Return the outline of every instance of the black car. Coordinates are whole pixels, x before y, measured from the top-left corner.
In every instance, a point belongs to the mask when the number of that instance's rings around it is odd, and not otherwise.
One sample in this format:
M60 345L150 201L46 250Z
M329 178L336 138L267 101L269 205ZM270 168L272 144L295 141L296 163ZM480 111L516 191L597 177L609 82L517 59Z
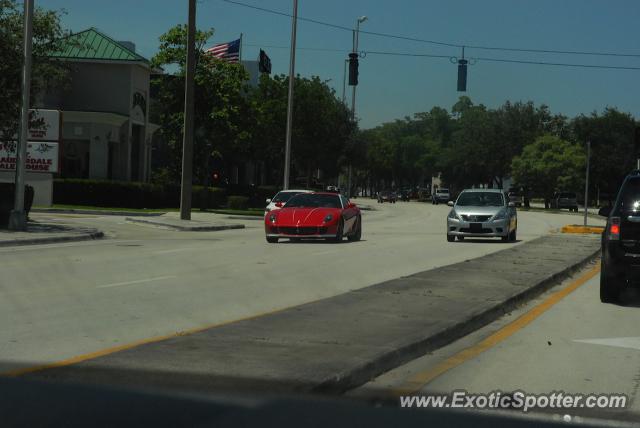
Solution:
M616 301L621 290L629 283L637 282L640 278L640 169L632 172L625 178L613 207L604 207L600 209L599 214L608 217L606 227L602 235L602 263L600 283L600 296L602 302L611 302Z

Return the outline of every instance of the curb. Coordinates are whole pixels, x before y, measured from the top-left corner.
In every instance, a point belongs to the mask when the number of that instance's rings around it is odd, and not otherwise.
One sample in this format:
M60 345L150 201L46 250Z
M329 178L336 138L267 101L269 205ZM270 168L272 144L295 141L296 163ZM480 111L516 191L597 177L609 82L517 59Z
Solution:
M102 215L128 216L132 216L151 217L160 216L166 214L166 212L159 212L147 213L143 212L121 211L94 210L74 209L66 209L44 208L32 208L30 212L47 213L74 214Z
M561 228L561 232L564 233L587 234L602 234L605 228L601 226L586 226L572 225L568 225Z
M144 219L126 217L125 220L133 223L146 224L161 227L169 228L174 230L183 231L217 231L235 229L244 229L246 225L242 224L211 225L205 225L183 226L157 222Z
M243 220L248 220L263 221L264 219L264 217L260 216L240 216L236 215L234 216L229 216L225 217L228 219Z
M501 302L490 308L475 314L457 324L414 343L383 353L373 360L365 363L361 366L350 371L337 373L319 384L311 388L311 392L340 394L360 386L380 375L445 346L485 326L518 307L541 294L578 271L597 258L600 254L600 248L592 254L581 261L569 266L558 272L547 277L531 287Z
M99 239L104 238L104 234L101 230L96 232L75 235L51 237L37 238L33 238L11 241L6 240L0 241L0 247L30 245L47 244L69 242L74 242Z

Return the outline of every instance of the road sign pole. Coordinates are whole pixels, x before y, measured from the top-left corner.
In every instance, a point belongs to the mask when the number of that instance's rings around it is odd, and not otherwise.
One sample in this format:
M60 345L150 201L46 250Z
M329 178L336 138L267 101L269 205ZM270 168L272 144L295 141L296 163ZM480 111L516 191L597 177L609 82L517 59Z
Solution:
M286 139L285 148L284 182L282 187L286 190L289 189L291 153L291 141L293 113L293 103L295 75L295 64L296 42L297 22L298 0L293 0L293 13L291 37L291 46L289 72L288 102L287 111Z
M195 63L195 43L196 21L196 0L189 0L187 50L185 85L185 94L184 117L182 171L181 186L180 218L183 220L191 220L192 193L193 150L194 120L194 85Z
M22 87L22 101L20 119L20 126L16 160L16 166L14 200L14 209L11 211L8 225L10 230L26 230L27 217L24 208L25 169L26 165L29 112L32 55L32 25L34 9L34 0L24 0L23 60Z

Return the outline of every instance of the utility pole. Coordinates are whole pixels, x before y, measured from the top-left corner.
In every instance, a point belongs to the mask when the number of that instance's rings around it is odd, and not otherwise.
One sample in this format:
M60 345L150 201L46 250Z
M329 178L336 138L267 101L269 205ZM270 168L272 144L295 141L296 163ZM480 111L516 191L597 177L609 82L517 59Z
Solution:
M30 96L32 53L32 25L34 9L34 0L24 0L23 60L22 87L22 101L20 119L20 126L16 159L16 167L14 193L14 209L11 211L8 225L10 230L26 230L27 219L24 207L26 160L27 155L29 111Z
M584 213L584 226L587 226L588 204L589 177L590 163L591 145L590 141L587 141L587 156L586 177L585 190Z
M347 67L349 60L345 58L344 63L343 81L342 100L343 105L346 101L346 79Z
M360 24L364 22L368 19L367 16L360 16L356 21L356 28L353 33L353 48L352 52L356 54L358 53L359 36L359 32ZM356 116L356 89L357 85L353 85L352 90L352 118L355 122ZM351 197L352 171L352 167L350 162L348 169L347 197Z
M194 120L194 85L195 63L195 43L196 21L196 0L189 0L187 50L185 85L185 94L184 117L182 171L181 184L180 218L183 220L191 220L192 188L193 152Z
M286 133L285 155L284 178L283 189L289 190L291 153L291 144L293 112L295 73L296 36L297 30L297 22L298 0L293 0L293 14L291 36L291 48L290 55L289 76L288 99Z

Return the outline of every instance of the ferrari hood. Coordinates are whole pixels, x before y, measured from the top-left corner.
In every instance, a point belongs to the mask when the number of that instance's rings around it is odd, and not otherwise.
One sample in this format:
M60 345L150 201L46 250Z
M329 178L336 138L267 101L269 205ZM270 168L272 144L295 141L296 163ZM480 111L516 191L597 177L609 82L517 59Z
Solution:
M321 225L328 214L332 214L335 219L340 213L340 209L330 208L287 208L285 207L277 212L277 223L280 225L301 226L316 225Z

